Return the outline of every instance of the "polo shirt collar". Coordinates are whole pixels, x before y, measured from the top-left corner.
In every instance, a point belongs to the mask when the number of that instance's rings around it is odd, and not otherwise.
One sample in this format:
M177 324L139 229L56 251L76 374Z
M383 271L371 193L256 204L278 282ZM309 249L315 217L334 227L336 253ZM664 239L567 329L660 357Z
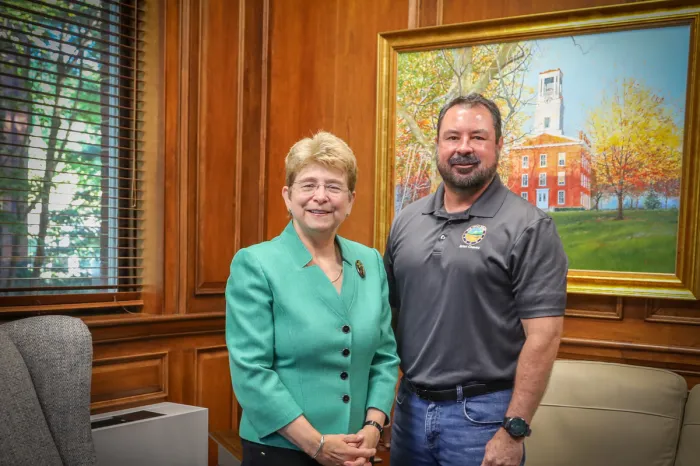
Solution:
M501 181L497 173L493 180L482 194L465 213L471 216L493 218L503 204L507 194L507 190ZM439 187L426 204L422 214L437 214L441 216L452 216L456 214L448 214L444 209L444 194L445 192L444 183L440 183Z
M313 259L311 254L301 240L293 225L293 221L290 221L281 234L281 240L290 254L293 262L296 267L303 268ZM345 263L352 264L353 259L349 257L350 249L347 240L336 234L336 242L340 248L342 259Z

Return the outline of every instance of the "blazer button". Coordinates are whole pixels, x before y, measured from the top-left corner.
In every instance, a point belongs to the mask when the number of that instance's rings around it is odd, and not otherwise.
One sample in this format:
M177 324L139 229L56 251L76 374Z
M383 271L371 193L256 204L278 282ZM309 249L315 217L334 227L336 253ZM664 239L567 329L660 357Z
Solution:
M348 373L344 371L342 373L341 371L340 377L342 380L346 380L348 377Z
M350 332L350 326L346 325L345 324L342 328L342 331L347 334L348 333Z
M343 399L343 402L348 403L350 400L350 396L346 394L345 394L342 399Z
M342 350L342 355L346 357L349 356L350 352L351 351L347 348L346 348Z

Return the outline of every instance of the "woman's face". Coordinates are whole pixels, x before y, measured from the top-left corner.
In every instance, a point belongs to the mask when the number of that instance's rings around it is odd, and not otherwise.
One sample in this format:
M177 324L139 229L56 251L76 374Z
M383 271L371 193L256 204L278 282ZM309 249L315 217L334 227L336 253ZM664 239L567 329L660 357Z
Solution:
M343 171L313 164L304 168L298 173L292 186L285 186L282 192L285 203L300 228L309 234L334 233L349 214L356 194L348 191L347 176Z

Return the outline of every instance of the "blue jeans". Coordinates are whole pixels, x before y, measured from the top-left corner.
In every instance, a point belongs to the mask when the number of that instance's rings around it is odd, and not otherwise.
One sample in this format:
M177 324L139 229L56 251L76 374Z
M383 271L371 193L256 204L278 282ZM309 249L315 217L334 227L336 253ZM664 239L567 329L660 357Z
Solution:
M411 392L401 383L397 393L392 426L391 455L391 466L480 466L483 460L486 445L500 427L513 394L511 389L468 398L459 397L457 401L434 402L422 399ZM525 464L524 454L521 466Z

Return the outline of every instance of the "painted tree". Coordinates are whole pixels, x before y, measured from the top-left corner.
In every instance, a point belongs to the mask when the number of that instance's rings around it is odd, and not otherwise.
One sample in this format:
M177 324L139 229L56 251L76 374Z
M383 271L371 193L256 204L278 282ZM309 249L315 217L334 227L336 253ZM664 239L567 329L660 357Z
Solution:
M653 183L653 190L657 193L663 198L664 208L668 208L668 202L670 198L680 196L681 181L680 177L670 177L666 179L657 181Z
M675 122L673 107L668 104L663 97L656 94L637 80L629 78L617 83L612 92L603 94L600 105L590 112L587 123L587 132L591 140L594 155L593 164L598 184L604 187L609 193L617 198L617 220L624 220L624 200L643 186L649 187L656 181L679 178L680 170L682 131Z
M591 208L594 210L600 210L600 203L603 202L610 193L609 187L600 181L600 178L596 175L595 170L592 170L589 179L590 184Z
M522 128L525 120L522 110L534 97L534 90L524 85L523 80L532 60L532 43L513 43L468 47L457 49L399 54L397 92L397 130L396 149L398 161L395 172L397 186L410 186L410 180L418 176L417 169L426 170L425 163L409 163L403 159L430 161L430 185L433 190L440 180L435 167L434 157L437 116L440 108L452 98L476 91L496 101L502 113L504 142L508 147L524 137ZM510 165L507 151L501 154L499 172L505 183L509 178ZM402 198L408 201L413 196L407 195ZM420 178L424 181L425 173Z

